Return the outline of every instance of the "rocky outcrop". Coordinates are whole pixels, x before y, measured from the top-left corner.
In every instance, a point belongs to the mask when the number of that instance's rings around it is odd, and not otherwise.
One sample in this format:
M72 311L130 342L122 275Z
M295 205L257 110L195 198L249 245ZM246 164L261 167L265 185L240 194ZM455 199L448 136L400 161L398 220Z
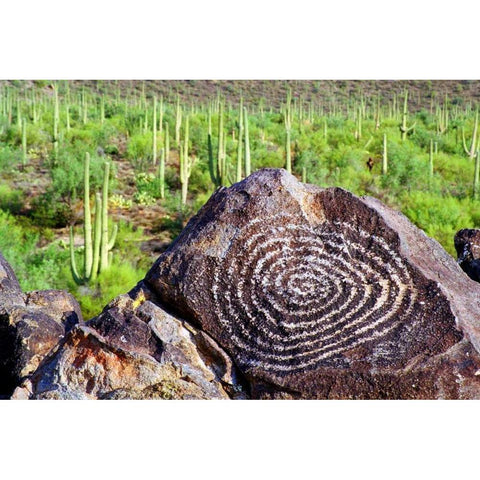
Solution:
M218 190L134 289L112 301L97 318L71 328L15 392L12 398L49 399L191 399L268 398L303 399L387 399L480 398L480 285L470 280L440 245L410 223L407 218L372 198L359 198L340 188L323 189L300 183L284 170L264 169L231 187ZM5 264L7 290L18 289Z
M340 188L322 189L301 183L283 170L264 169L230 188L218 190L188 225L171 248L160 257L144 279L163 304L175 309L176 313L211 335L232 358L248 380L253 398L441 398L480 397L480 382L478 377L480 341L480 287L468 279L438 243L428 238L402 215L371 198L360 199ZM471 369L461 370L467 362Z
M462 229L455 234L454 243L457 254L457 260L459 265L472 280L480 282L480 230L476 229Z
M14 389L25 377L34 372L42 360L47 354L72 327L82 321L80 308L76 300L68 293L61 291L43 291L23 293L13 271L0 253L0 396L4 398L10 396Z
M99 316L72 330L52 353L45 359L40 367L15 393L13 398L48 399L216 399L245 398L244 388L238 380L236 370L228 356L209 336L169 314L157 305L151 293L142 283L134 289L111 302Z

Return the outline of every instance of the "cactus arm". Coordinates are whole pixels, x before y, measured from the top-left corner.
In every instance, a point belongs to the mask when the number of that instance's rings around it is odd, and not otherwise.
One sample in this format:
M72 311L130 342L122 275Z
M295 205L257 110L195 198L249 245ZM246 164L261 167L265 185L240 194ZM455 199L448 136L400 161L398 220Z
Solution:
M73 226L70 226L70 242L69 246L70 252L70 264L72 276L76 284L81 285L84 283L84 279L79 275L76 263L74 249Z
M475 118L474 129L472 139L472 144L471 148L470 157L473 159L477 150L477 140L478 120L478 110L477 110Z
M406 140L408 132L412 131L414 128L416 124L416 122L410 127L407 126L408 106L408 90L405 91L404 104L402 116L402 123L400 127L402 141Z
M366 143L363 148L365 150L367 150L369 146L373 140L373 136L370 136L369 140Z
M475 116L474 130L473 128L473 130L472 139L470 148L468 148L466 141L464 128L462 126L462 141L465 153L469 156L470 160L474 158L477 150L477 143L478 121L478 109Z
M114 224L113 229L111 236L111 237L108 243L108 247L109 253L111 253L110 250L112 250L114 246L118 231L118 225L116 224Z

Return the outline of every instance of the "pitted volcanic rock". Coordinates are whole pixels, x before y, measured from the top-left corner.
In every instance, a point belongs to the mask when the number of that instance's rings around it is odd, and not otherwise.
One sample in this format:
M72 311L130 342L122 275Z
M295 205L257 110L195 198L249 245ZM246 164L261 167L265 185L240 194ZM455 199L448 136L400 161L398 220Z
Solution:
M465 280L471 283L437 243L429 239L402 216L372 199L361 199L340 188L323 189L300 183L284 170L264 169L229 188L218 190L185 229L175 242L156 262L145 279L164 305L197 325L214 338L230 355L252 384L252 397L271 397L286 391L294 398L326 398L332 396L332 380L341 378L345 388L335 389L334 398L431 398L438 396L439 383L422 370L420 377L417 369L436 356L441 356L464 337L458 326L470 323L466 333L476 338L480 308L474 295L470 305L460 306L439 279L438 257L453 276L446 283ZM422 242L432 262L415 261ZM413 389L424 378L422 395ZM463 315L464 309L470 309L470 319ZM400 376L404 385L399 393L398 385Z
M0 398L8 397L22 380L36 369L42 360L64 335L76 325L83 322L79 304L68 292L52 290L23 293L19 283L10 265L0 253Z

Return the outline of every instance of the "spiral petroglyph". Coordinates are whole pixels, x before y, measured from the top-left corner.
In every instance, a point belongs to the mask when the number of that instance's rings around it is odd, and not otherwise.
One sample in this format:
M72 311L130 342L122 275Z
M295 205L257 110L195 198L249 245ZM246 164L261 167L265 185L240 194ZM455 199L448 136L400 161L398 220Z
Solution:
M146 276L146 280L162 304L208 333L221 345L251 382L253 396L261 398L271 395L300 395L304 398L322 398L338 395L382 398L398 395L392 379L406 379L402 372L426 358L444 352L460 339L449 297L443 293L437 265L430 267L429 258L442 258L441 266L451 264L435 245L428 243L429 256L416 245L425 239L407 220L372 199L359 197L339 188L324 189L299 183L293 176L282 170L265 169L228 188L218 190L187 226L170 249L161 256ZM454 260L449 272L457 267Z
M280 374L332 364L347 350L385 336L398 325L398 320L410 314L416 297L408 266L390 248L384 240L360 230L353 231L350 225L338 222L315 229L307 224L295 224L287 214L270 217L266 228L265 220L255 219L242 228L225 256L215 269L213 284L214 307L219 320L229 334L244 364ZM232 283L231 278L239 279Z

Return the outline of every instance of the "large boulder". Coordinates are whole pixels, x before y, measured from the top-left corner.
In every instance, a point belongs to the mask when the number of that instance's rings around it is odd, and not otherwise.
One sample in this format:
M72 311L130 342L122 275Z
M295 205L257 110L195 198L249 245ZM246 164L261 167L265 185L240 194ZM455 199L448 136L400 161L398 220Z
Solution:
M213 338L233 360L247 380L252 398L480 398L480 286L469 279L438 243L430 239L403 216L372 198L359 198L340 188L323 189L302 184L284 170L264 169L229 188L219 189L187 226L175 242L155 263L145 278L145 283L157 296L160 303Z
M80 308L76 300L67 292L51 290L23 293L12 269L0 252L0 397L4 398L10 396L14 389L23 379L36 370L42 360L48 353L72 327L82 321Z

